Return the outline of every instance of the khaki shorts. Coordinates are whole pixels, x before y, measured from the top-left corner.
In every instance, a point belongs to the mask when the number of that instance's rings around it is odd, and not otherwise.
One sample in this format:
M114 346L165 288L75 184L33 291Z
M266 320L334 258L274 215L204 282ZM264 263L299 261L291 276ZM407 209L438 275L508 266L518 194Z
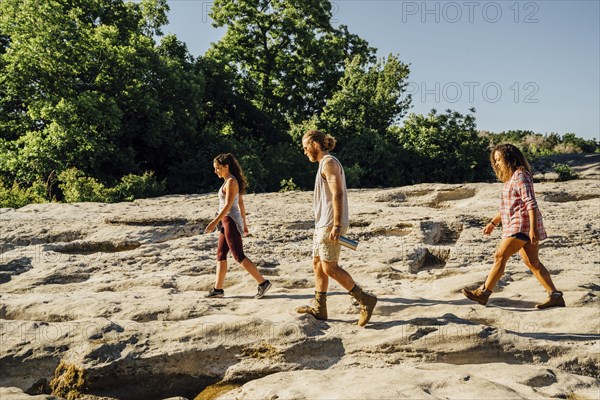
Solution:
M315 228L313 239L312 255L319 258L324 261L338 261L341 253L341 244L333 242L329 240L329 235L333 227L322 227L320 228ZM349 227L341 227L341 235L344 235L347 231Z

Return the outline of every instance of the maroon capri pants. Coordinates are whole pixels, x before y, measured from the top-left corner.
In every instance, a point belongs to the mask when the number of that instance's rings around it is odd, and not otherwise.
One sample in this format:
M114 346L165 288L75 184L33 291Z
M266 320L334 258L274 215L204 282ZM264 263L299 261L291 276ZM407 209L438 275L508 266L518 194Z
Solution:
M221 220L222 225L218 241L217 256L217 261L226 261L228 253L231 249L234 258L237 262L241 263L246 257L243 251L242 238L233 219L227 216Z

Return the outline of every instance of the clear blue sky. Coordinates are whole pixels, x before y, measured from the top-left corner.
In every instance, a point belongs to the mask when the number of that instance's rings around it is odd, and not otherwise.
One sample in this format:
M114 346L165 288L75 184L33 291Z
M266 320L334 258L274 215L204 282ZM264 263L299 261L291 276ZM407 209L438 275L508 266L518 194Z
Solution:
M432 108L442 111L448 108L464 113L471 107L476 107L478 129L498 132L511 129L531 130L540 133L572 133L585 138L600 138L600 0L580 1L469 1L334 0L332 4L334 25L344 24L376 48L380 57L396 53L404 63L410 63L409 91L413 93L413 113L427 113ZM208 15L212 2L197 0L169 0L169 23L162 32L176 34L195 56L202 55L226 30L214 28Z

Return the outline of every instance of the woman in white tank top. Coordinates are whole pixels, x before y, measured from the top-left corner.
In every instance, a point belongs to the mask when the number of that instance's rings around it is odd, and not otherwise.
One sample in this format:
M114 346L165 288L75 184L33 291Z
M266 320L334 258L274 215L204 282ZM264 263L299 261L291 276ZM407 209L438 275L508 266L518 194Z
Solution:
M251 260L244 255L242 237L248 234L243 196L247 186L247 181L239 164L235 157L229 153L217 155L213 162L215 173L225 181L219 190L219 211L217 217L209 223L204 233L212 233L218 225L220 230L217 252L217 261L215 285L205 297L224 297L223 285L227 269L227 256L230 249L237 262L239 262L258 283L258 290L255 298L262 298L271 286L270 281L265 279Z

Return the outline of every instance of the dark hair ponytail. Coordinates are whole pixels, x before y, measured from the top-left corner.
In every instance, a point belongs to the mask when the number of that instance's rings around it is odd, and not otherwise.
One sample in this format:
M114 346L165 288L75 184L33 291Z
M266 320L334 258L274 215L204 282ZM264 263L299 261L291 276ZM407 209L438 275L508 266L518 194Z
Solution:
M235 177L238 182L239 187L239 191L241 194L245 194L248 187L248 182L238 161L233 154L229 153L223 153L218 155L214 158L213 162L223 166L227 165L231 174Z

